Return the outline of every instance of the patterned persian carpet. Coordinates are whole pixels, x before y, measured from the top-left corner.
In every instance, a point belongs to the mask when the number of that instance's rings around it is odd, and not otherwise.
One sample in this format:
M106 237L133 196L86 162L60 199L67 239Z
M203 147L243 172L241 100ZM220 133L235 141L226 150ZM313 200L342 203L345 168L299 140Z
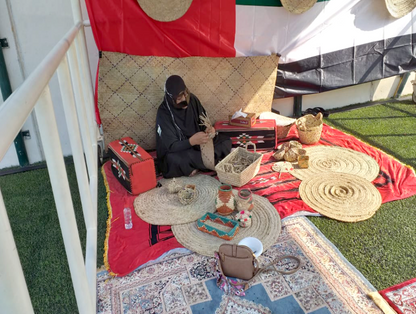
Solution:
M260 256L260 263L264 264L279 256L288 254L298 256L302 261L303 267L297 272L290 275L281 275L275 269L292 267L283 263L274 265L260 275L244 297L227 296L216 286L215 271L215 258L206 257L180 249L171 252L123 277L112 277L105 270L97 275L97 313L168 313L172 314L197 313L263 313L311 313L315 314L338 313L382 313L372 300L368 297L368 293L376 291L371 285L340 253L320 232L313 224L303 217L285 218L279 241Z
M416 314L416 278L404 282L396 285L383 290L378 292L389 304L397 313L410 314Z

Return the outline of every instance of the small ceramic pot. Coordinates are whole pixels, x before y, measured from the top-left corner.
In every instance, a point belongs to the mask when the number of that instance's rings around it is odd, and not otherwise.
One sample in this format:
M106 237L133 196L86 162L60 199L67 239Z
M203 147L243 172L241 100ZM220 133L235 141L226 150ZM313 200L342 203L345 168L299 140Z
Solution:
M235 199L233 194L231 185L226 184L222 184L218 189L218 192L216 200L216 205L217 213L220 215L225 216L229 215L234 211L235 207Z
M252 193L250 189L241 189L238 193L238 195L236 199L237 210L240 211L247 210L245 211L250 211L254 208L253 199Z

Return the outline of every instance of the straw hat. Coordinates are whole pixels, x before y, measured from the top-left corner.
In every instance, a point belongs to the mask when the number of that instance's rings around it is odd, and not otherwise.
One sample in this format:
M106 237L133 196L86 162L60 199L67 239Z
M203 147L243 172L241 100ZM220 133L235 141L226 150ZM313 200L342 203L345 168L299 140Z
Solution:
M198 230L195 222L177 225L172 226L172 230L178 242L187 248L202 255L209 256L214 256L214 252L218 250L219 246L224 243L233 243L237 244L243 239L247 237L254 237L260 240L263 245L263 250L265 251L277 241L281 231L281 220L277 211L271 203L266 198L253 194L254 208L251 212L252 218L252 223L250 227L245 228L241 228L233 239L228 241ZM238 193L234 191L236 195Z
M388 10L391 15L396 18L400 18L409 13L416 7L416 0L386 0L385 2Z
M179 200L178 194L174 194L170 193L168 188L169 184L173 179L162 179L158 182L162 183L162 187L153 189L139 195L134 202L134 208L137 215L143 220L150 224L157 225L170 225L194 222L207 212L213 212L216 210L215 201L218 191L219 181L210 176L201 174L191 177L184 177L176 178L176 181L183 186L190 184L195 186L197 193L197 198L191 203L187 205L183 205Z
M383 202L380 193L372 183L358 176L349 174L339 173L323 173L302 181L299 187L299 192L302 200L313 209L323 215L340 221L349 222L355 222L365 220L373 216Z
M281 0L281 2L284 8L290 12L294 14L300 14L305 12L311 8L317 1L318 0Z
M309 167L306 169L301 169L295 162L293 165L292 175L301 180L304 180L322 173L347 173L356 175L365 179L371 182L379 175L379 165L373 158L363 153L346 148L335 146L326 146L320 145L306 148L305 147L306 153L309 157Z
M165 22L169 22L178 19L184 15L190 7L192 0L162 0L158 1L146 0L137 0L139 4L142 9L148 16L157 21Z

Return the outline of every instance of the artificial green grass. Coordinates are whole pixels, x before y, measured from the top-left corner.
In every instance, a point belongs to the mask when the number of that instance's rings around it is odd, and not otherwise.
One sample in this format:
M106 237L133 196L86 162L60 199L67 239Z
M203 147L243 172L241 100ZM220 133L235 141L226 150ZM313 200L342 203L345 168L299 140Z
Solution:
M383 204L374 216L366 221L354 223L345 223L322 217L308 217L357 269L379 290L416 277L416 196L407 199L390 202ZM354 136L373 146L377 147L415 169L416 165L416 106L411 100L394 103L388 103L332 114L324 122Z
M77 313L78 311L67 260L60 227L47 169L41 169L0 177L0 185L22 267L35 313ZM98 189L98 231L97 254L97 267L103 266L103 256L107 214L106 193L101 174L98 173L99 180ZM67 170L83 252L85 252L86 230L78 190L75 172L73 164L68 164Z

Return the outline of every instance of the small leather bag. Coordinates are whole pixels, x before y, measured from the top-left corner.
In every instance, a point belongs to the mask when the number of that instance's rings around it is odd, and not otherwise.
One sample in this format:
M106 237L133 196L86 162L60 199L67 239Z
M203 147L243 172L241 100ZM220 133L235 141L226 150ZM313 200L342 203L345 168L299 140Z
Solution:
M219 249L218 253L220 260L220 265L224 274L227 276L232 277L248 280L254 277L258 270L255 264L256 258L254 254L251 249L246 246L242 245L230 244L222 244Z
M284 259L292 259L297 262L297 266L294 268L287 271L275 270L283 274L291 274L299 270L301 266L301 261L297 257L288 255L277 258L277 259L261 268L259 266L255 255L249 247L242 245L224 243L219 247L219 251L214 253L218 261L217 282L217 286L227 294L233 294L241 296L245 295L244 291L248 289L252 280L259 274L270 266ZM244 280L245 281L230 279L226 277L232 277Z

